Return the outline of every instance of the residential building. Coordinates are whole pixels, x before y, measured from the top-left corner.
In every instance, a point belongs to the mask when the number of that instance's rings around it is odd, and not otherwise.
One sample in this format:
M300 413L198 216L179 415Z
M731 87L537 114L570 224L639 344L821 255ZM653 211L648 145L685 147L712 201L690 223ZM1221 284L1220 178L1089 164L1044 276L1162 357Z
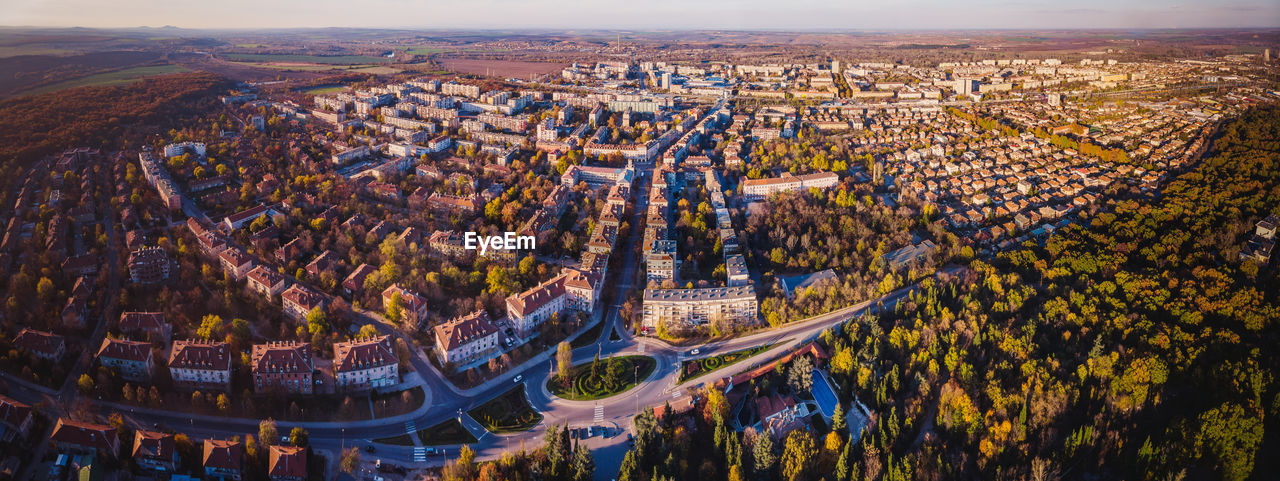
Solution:
M239 481L242 475L243 467L244 449L242 444L238 441L206 439L203 445L203 463L205 476L224 481L228 480Z
M289 317L298 322L305 322L307 314L314 309L319 308L323 309L325 305L326 301L325 297L321 294L310 289L300 284L294 284L284 291L281 296L284 313Z
M166 252L161 247L144 247L131 252L128 261L128 266L131 280L136 283L143 284L154 284L162 282L169 278L171 266L170 260Z
M149 342L142 342L108 338L104 339L96 355L97 360L102 365L116 370L124 380L139 382L149 382L153 374L154 366L151 346Z
M173 434L139 430L135 432L132 450L132 459L142 469L159 473L173 473L178 465L178 456L176 452Z
M399 360L394 350L389 336L376 337L335 343L333 368L336 384L339 389L360 391L396 385L399 381Z
M245 251L238 247L231 247L222 252L219 256L220 262L223 270L235 280L243 280L253 266L253 258Z
M286 276L264 265L260 265L248 272L247 276L249 289L265 297L271 298L282 293L286 287L288 282Z
M416 326L426 321L429 313L427 300L419 295L405 289L398 284L393 284L382 291L382 298L383 306L390 306L393 299L398 295L400 299L400 317L399 321L406 325Z
M268 475L272 481L303 481L307 479L307 449L302 447L272 445L269 452Z
M740 286L691 289L647 289L644 293L642 327L648 331L656 330L660 324L668 328L690 327L705 324L718 318L735 322L756 322L758 315L758 306L754 287L749 284Z
M37 358L53 361L59 361L65 353L66 346L65 339L61 336L49 332L33 330L28 328L23 328L15 338L13 343L16 348Z
M50 439L60 451L95 454L110 459L118 459L120 452L120 444L116 429L107 425L75 421L65 418L59 418L55 425Z
M229 391L232 361L230 347L226 342L189 340L173 342L168 363L170 374L176 386L186 389Z
M286 341L263 344L255 344L252 349L251 366L256 392L269 392L276 391L301 394L311 394L313 390L313 380L314 366L309 343Z
M168 343L171 335L172 326L165 321L164 313L159 312L122 312L117 328L121 333L131 336L137 340L145 340L156 342Z
M531 337L537 332L538 327L553 316L565 310L566 300L563 276L558 276L550 280L523 292L509 296L506 300L508 318L523 339Z
M434 327L436 351L442 364L453 366L455 370L463 370L483 363L500 353L498 340L499 330L490 319L486 311L480 310L470 314L446 321Z
M20 438L26 438L34 421L33 413L31 406L0 394L0 442L8 443Z

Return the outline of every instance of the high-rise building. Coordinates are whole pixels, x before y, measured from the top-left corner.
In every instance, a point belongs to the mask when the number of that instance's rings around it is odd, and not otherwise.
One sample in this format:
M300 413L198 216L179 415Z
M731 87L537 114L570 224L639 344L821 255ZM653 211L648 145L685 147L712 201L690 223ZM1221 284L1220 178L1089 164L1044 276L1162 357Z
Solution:
M1268 48L1264 50L1263 58L1265 64L1270 62L1270 49Z

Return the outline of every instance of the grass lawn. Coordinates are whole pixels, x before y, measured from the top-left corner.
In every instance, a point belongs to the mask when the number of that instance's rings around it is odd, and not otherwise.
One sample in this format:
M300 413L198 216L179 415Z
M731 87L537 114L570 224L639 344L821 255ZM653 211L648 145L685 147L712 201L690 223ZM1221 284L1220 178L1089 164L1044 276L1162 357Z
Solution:
M441 445L472 444L478 440L466 430L456 418L455 418L418 431L416 433L422 444L430 446Z
M227 53L221 56L231 61L252 62L285 62L308 63L339 65L349 65L379 63L385 63L391 60L383 57L353 55L331 56L285 54L261 54Z
M317 95L329 94L345 91L345 86L338 85L340 86L322 86L304 89L299 92L303 93Z
M54 84L23 92L23 95L43 93L83 86L104 86L128 84L150 76L184 72L188 72L191 70L178 65L167 64L159 65L129 68L105 73L91 75Z
M467 412L489 431L495 433L501 433L525 431L538 424L544 418L541 414L534 411L527 401L523 389L523 385L516 385L512 389L497 397Z
M617 356L600 360L597 374L592 376L592 361L572 367L569 373L571 384L567 388L555 378L548 380L547 387L551 393L566 399L583 401L607 398L624 392L635 386L637 380L644 381L656 367L656 361L651 357L634 355L636 356ZM618 376L611 381L609 374L610 359L618 363Z
M402 72L402 69L384 66L371 66L360 68L350 69L351 72L365 73L377 75L389 75Z
M683 382L706 374L766 351L776 344L770 344L731 352L712 357L682 361L679 382Z
M376 439L373 442L384 444L404 446L413 446L414 443L411 437L407 434L401 434L393 437Z

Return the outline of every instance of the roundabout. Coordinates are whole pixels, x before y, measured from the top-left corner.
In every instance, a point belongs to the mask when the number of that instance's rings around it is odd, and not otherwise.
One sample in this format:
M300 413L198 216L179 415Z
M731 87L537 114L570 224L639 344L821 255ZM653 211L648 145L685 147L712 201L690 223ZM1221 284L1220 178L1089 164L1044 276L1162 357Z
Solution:
M653 357L638 355L619 355L603 359L595 360L573 366L563 380L558 375L550 377L546 383L546 389L553 395L564 399L576 401L589 401L607 398L626 392L648 378L656 368L657 362Z

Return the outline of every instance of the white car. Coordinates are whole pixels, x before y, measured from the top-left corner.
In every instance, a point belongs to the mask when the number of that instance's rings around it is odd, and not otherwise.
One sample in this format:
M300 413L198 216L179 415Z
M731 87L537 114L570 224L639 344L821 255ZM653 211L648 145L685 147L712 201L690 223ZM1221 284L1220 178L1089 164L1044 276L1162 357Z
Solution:
M689 354L695 356L700 354L700 349L696 348L692 350L691 350Z
M513 380L514 383L518 383L522 382L523 378L523 375L517 375Z

